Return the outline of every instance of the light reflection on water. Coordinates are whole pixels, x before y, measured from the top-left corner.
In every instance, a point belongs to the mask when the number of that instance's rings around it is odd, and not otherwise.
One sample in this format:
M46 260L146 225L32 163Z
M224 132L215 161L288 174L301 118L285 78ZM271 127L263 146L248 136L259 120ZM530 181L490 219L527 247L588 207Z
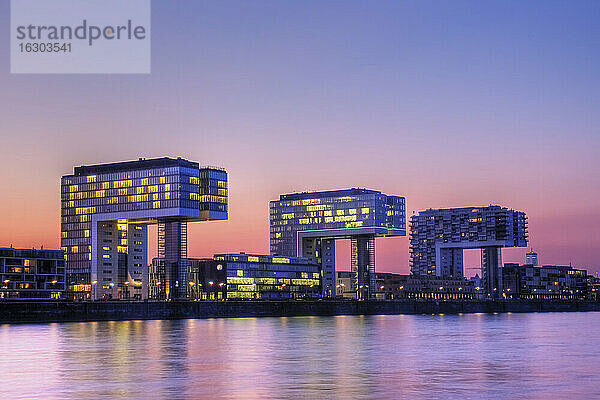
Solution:
M591 398L600 396L598 373L600 366L600 313L549 313L545 314L502 314L364 316L217 319L197 320L100 322L22 325L0 325L0 398L93 399L134 398L173 399L222 398L233 399L270 398L343 399L370 398Z

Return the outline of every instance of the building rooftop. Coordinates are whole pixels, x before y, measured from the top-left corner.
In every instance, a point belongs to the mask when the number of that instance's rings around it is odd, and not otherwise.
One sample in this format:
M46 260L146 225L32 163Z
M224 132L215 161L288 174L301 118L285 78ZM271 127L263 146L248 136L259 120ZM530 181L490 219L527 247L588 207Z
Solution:
M370 194L382 194L378 191L360 188L352 188L350 189L332 190L326 191L304 192L298 193L284 194L280 195L280 201L287 200L299 200L316 198L329 197L337 197L352 196Z
M142 170L146 169L172 167L177 166L198 169L200 164L180 158L175 159L175 158L164 157L162 158L147 159L141 158L135 161L129 161L74 167L74 175L79 176L83 176L93 174L118 172L123 171Z
M30 258L62 259L63 259L64 252L62 250L40 249L18 249L10 247L11 248L0 248L0 257Z

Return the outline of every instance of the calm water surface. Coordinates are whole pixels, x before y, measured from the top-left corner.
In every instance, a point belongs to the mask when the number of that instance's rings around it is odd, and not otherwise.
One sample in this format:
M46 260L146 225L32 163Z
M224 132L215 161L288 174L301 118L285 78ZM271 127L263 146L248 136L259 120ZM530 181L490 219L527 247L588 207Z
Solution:
M600 398L600 313L543 313L537 314L468 314L462 315L262 318L36 324L32 325L0 325L0 398L87 399L140 398L151 399L215 399L290 398L318 399L401 398L587 399Z

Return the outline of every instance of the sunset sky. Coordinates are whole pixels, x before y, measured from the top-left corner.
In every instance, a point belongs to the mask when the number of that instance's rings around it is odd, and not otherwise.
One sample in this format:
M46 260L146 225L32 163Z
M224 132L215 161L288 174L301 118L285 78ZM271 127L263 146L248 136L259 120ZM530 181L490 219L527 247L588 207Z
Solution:
M414 211L426 208L498 204L528 212L530 243L544 264L569 264L600 272L600 1L566 1L355 1L163 1L152 2L152 74L144 75L10 75L8 37L0 48L0 246L60 248L59 176L73 172L73 166L163 156L182 157L205 164L223 166L229 173L230 201L229 221L190 224L188 255L204 258L218 252L268 253L268 201L285 192L364 187L407 197L407 220ZM408 237L377 240L377 271L408 273ZM0 25L7 36L10 27L9 0L0 0ZM504 261L524 261L525 248L504 251ZM341 243L338 269L347 269L349 245ZM478 254L468 251L465 268L479 266Z

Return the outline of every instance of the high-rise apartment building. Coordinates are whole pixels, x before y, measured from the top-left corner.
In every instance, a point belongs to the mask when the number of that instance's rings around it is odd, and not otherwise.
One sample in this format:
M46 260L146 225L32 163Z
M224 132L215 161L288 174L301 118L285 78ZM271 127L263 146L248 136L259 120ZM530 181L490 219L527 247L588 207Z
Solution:
M498 297L502 284L501 264L501 247L523 247L527 245L527 218L524 212L512 210L496 205L486 207L475 207L440 209L429 209L412 216L410 222L410 233L411 273L415 275L435 275L441 277L463 278L463 249L476 248L482 249L482 272L486 292L492 297Z
M72 175L63 176L61 180L61 246L65 253L68 287L71 296L78 298L102 299L143 298L146 294L144 277L147 273L147 225L158 224L159 256L167 261L167 284L173 297L185 296L187 281L187 222L227 219L227 174L224 169L213 167L200 167L198 163L178 158L158 158L96 165L75 167Z
M322 284L323 296L331 297L336 295L335 254L335 239L351 239L352 269L357 272L357 297L362 299L372 297L375 292L375 237L402 236L406 235L405 216L405 201L404 197L386 195L378 191L354 188L354 189L286 194L281 195L279 200L270 201L270 251L272 255L307 258L322 267Z

